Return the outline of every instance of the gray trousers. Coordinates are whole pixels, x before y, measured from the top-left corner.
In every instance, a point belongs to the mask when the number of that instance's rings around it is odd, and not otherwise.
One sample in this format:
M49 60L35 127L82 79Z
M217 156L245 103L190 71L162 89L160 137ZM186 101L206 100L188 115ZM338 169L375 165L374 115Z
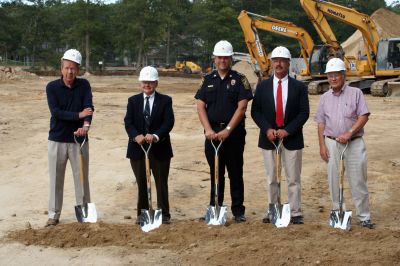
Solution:
M363 138L356 138L350 142L347 149L344 154L345 169L345 173L351 189L353 201L356 209L356 214L360 221L370 220L369 197L367 182L367 157L365 144ZM340 182L339 167L340 155L346 145L336 142L336 141L326 137L325 139L325 143L328 149L330 157L327 166L328 182L333 205L333 209L339 209L339 180Z
M286 177L288 189L288 200L290 205L292 217L298 216L302 216L301 203L301 180L302 158L302 150L287 150L282 144L281 152L282 164ZM276 181L276 168L275 163L276 153L275 149L269 150L262 149L262 153L264 158L264 164L266 172L267 182L267 187L268 201L273 204L277 203L278 199L278 185ZM281 203L286 202L286 200L281 197ZM281 190L283 189L282 184L281 186ZM283 183L281 179L281 184ZM283 194L281 191L281 196Z
M65 173L67 162L69 159L72 170L74 181L76 204L79 205L90 202L90 193L88 177L89 153L89 144L87 141L82 148L83 156L83 172L86 178L83 185L85 198L83 196L80 174L80 149L78 144L74 143L63 143L48 140L48 157L49 165L50 187L49 203L48 214L49 218L56 219L60 218L63 202L63 197Z

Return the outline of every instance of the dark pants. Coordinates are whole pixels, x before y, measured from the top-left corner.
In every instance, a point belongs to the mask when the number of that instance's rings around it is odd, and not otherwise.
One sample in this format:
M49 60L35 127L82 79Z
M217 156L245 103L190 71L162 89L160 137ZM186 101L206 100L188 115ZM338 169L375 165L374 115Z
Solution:
M245 132L244 128L237 128L228 139L223 142L219 151L219 176L218 199L218 204L223 205L224 196L225 178L224 176L226 167L230 181L230 189L232 205L231 210L234 216L245 214L244 197L243 164L243 155L245 143ZM215 206L215 194L214 171L214 167L215 151L210 142L211 141L205 140L205 154L210 168L211 178L210 206ZM216 146L220 143L215 141L213 145L217 144Z
M168 179L170 164L170 159L161 161L156 159L151 154L149 155L151 172L154 177L156 187L157 195L157 208L162 210L163 218L170 218L169 206L168 191ZM131 166L137 181L138 189L137 216L139 216L142 209L148 210L149 208L147 192L146 176L145 165L145 159L140 160L130 160ZM152 197L154 200L154 192L152 192Z

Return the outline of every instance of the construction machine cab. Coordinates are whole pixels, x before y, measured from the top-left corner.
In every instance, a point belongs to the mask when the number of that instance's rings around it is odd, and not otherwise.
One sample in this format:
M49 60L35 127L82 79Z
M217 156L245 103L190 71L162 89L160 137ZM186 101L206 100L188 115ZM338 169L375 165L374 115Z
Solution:
M325 70L327 62L332 58L339 58L343 60L344 56L344 53L342 49L336 50L331 46L327 44L323 44L325 45L314 45L311 55L309 59L310 72L311 76L316 77L321 77L326 76L325 74Z
M378 45L377 64L376 66L378 71L381 70L387 70L400 69L400 38L392 38L390 39L384 39L380 40Z

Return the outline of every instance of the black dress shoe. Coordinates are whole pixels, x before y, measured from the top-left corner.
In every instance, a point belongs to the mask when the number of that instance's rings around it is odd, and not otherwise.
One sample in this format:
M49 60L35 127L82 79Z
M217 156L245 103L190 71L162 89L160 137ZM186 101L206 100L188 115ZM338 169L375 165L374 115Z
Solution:
M242 215L238 215L234 217L235 222L238 223L246 222L246 218L244 214L240 214Z
M171 223L171 219L172 218L168 217L163 216L162 219L162 224L170 224Z
M366 228L373 229L374 229L374 224L370 221L372 220L367 220L365 221L361 221L360 224L361 226Z
M264 223L271 223L269 216L267 216L263 218L262 221Z
M294 224L304 224L304 220L302 216L296 216L291 218L291 223Z

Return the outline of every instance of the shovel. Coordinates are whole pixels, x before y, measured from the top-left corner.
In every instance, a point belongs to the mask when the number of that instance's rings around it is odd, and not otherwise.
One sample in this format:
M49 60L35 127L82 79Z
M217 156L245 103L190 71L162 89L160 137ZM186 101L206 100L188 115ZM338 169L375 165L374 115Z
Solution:
M152 145L151 142L146 150L142 144L141 147L145 154L146 179L148 200L149 210L143 209L141 211L140 219L140 224L142 231L147 232L148 232L159 227L162 223L162 211L163 210L159 209L154 210L152 206L151 191L151 178L150 167L149 152L151 148Z
M350 230L351 228L351 221L352 211L345 211L344 202L344 193L343 184L345 167L344 166L344 154L349 144L349 142L348 141L342 152L341 152L339 168L340 166L340 168L339 196L339 210L332 210L330 214L330 219L329 223L331 227L338 228L344 230Z
M75 211L76 217L78 222L83 223L96 223L97 221L97 213L96 208L94 203L87 203L83 202L83 205L76 205L75 207ZM82 142L79 142L75 134L74 133L74 137L75 143L79 145L80 151L80 179L82 191L83 199L85 199L85 191L84 186L86 179L83 168L84 162L84 158L82 149L85 144L87 139L84 135Z
M214 196L215 198L214 203L215 201L215 206L211 206L211 204L207 209L207 211L205 216L205 220L208 225L223 225L226 223L227 217L227 207L225 206L219 206L218 203L218 196L219 174L219 161L218 152L222 144L222 140L217 147L212 140L210 141L215 151L214 168L214 180L215 186L214 190L215 190Z
M284 139L280 139L277 146L273 140L272 142L275 147L276 152L275 165L276 178L278 187L278 202L274 204L272 203L269 204L269 214L270 222L279 228L282 227L287 227L291 220L290 205L286 203L282 205L281 202L281 147Z

